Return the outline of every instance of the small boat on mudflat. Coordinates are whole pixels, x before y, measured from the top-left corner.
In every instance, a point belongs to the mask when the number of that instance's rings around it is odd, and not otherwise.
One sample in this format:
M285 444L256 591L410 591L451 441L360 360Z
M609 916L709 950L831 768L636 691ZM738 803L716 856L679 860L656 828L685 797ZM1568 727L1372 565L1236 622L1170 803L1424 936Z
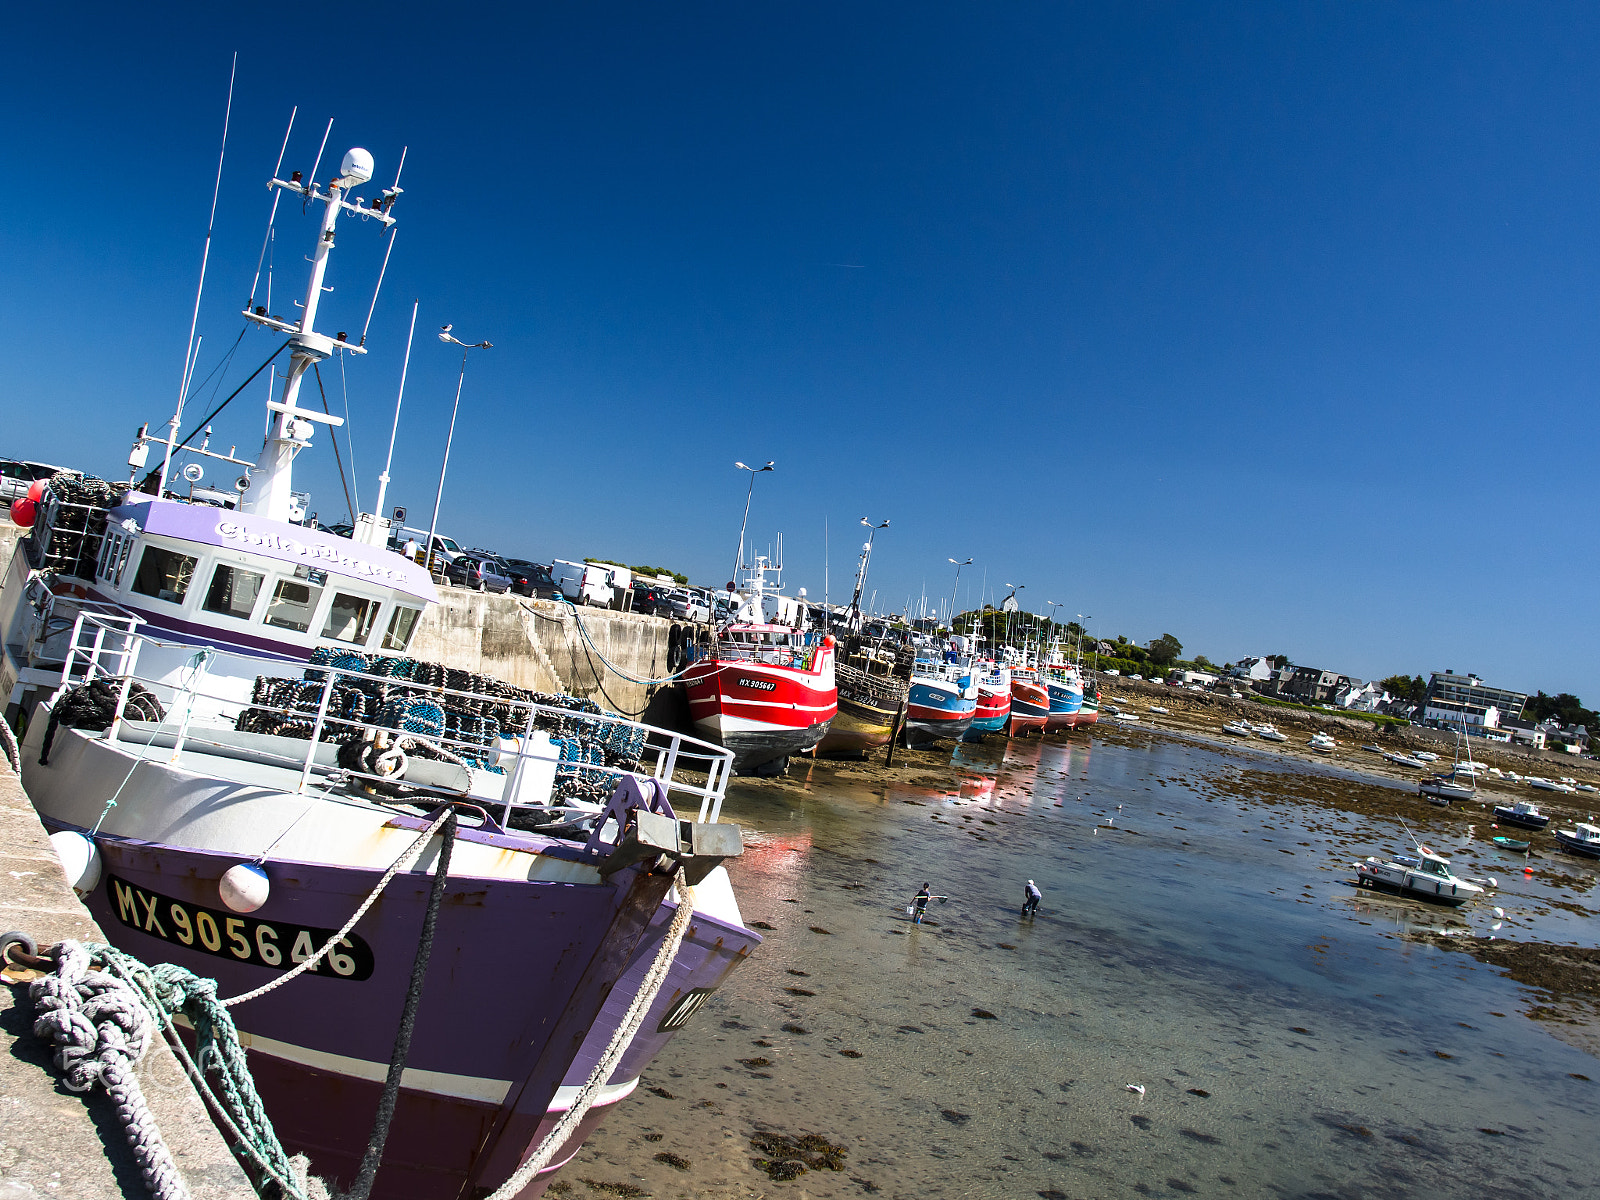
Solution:
M1418 770L1426 769L1427 765L1424 761L1406 754L1395 752L1390 752L1383 755L1386 761L1396 765Z
M1337 747L1336 741L1328 733L1320 731L1312 735L1308 742L1308 748L1323 754L1332 754Z
M1500 823L1533 830L1543 830L1549 825L1550 817L1542 812L1535 803L1528 801L1517 801L1512 806L1496 805L1493 810L1494 818Z
M1492 842L1498 848L1515 853L1525 853L1530 849L1531 843L1501 835L1493 837Z
M1262 739L1274 742L1286 742L1290 739L1269 722L1263 722L1253 726L1255 734Z
M1419 783L1419 794L1438 805L1447 806L1454 801L1470 801L1476 797L1477 791L1473 777L1463 770L1433 775Z
M1241 719L1224 725L1223 730L1231 735L1246 738L1251 738L1255 736L1255 732L1252 726L1246 721Z
M1376 889L1437 904L1459 906L1482 895L1485 890L1482 886L1454 876L1447 859L1419 846L1415 854L1397 853L1385 859L1370 856L1363 862L1357 864L1358 886Z
M1572 830L1555 830L1554 835L1561 848L1567 852L1593 858L1600 858L1600 826L1587 823L1577 823Z

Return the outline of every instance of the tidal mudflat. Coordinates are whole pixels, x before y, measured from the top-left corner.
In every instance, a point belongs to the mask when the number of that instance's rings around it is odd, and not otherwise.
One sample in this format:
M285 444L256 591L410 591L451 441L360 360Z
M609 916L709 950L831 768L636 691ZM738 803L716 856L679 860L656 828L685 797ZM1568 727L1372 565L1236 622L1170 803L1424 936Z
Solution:
M1588 1027L1494 965L1426 943L1424 936L1594 944L1595 868L1548 854L1528 865L1492 849L1489 830L1355 774L1199 742L1111 731L1061 740L962 748L944 786L852 781L827 764L798 768L787 784L736 784L726 810L746 827L749 849L734 871L745 915L768 939L673 1043L558 1180L565 1195L986 1197L1243 1196L1523 1197L1597 1194L1600 1063L1585 1050ZM1351 881L1356 857L1406 845L1398 814L1469 876L1497 878L1496 895L1456 912L1358 894ZM950 898L912 926L903 909L923 881ZM1037 919L1018 917L1027 878L1045 891Z

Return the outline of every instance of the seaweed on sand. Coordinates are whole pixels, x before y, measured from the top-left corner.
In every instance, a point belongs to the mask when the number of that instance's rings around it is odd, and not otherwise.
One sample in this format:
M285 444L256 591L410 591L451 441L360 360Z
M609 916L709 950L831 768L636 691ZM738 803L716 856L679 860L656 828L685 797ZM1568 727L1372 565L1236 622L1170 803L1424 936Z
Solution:
M844 1170L846 1149L815 1134L788 1135L766 1130L759 1130L750 1136L750 1146L761 1156L752 1160L752 1164L776 1181L792 1180L808 1170L828 1169L838 1171Z

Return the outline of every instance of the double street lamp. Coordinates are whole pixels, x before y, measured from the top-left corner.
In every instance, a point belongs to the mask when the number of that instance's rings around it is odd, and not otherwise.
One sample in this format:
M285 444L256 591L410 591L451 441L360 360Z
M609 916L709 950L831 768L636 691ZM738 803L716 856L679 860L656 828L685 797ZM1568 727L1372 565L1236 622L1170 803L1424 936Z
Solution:
M962 568L973 563L974 559L970 557L966 560L959 562L953 558L948 558L947 561L956 566L955 581L953 585L951 607L951 632L955 633L955 625L957 596L959 585L959 578Z
M458 382L436 496L427 545L424 550L424 560L431 573L433 569L437 523L442 499L442 493L464 381L464 375L468 353L471 349L492 348L492 343L484 341L474 344L467 344L452 335L453 324L445 324L438 336L441 342L462 347L463 351Z
M758 468L749 466L740 461L736 461L735 467L750 472L750 482L747 491L747 500L742 521L738 549L734 566L733 581L737 581L737 574L743 555L743 548L754 481L757 474L774 470L775 461L769 461L763 466ZM734 587L735 582L730 581L730 592Z

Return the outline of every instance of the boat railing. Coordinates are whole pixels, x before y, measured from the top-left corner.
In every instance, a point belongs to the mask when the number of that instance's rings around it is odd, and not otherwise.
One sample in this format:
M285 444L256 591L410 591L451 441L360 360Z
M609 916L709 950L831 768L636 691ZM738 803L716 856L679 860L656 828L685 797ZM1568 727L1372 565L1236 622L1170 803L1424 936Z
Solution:
M716 649L717 660L724 662L746 662L805 670L813 670L818 646L753 643L719 640Z
M238 676L211 675L206 664L219 657L280 672L290 664L209 648L198 653L181 681L141 677L130 668L144 645L191 651L194 647L135 634L116 626L118 618L85 612L76 621L62 680L114 682L118 698L105 738L130 747L159 747L175 763L186 748L244 756L297 772L296 792L316 789L313 779L336 775L379 785L419 785L357 764L368 760L338 752L349 742L372 742L377 752L412 744L423 757L440 759L466 770L465 785L440 784L432 791L455 792L501 809L504 821L517 809L559 807L553 788L577 783L602 806L617 780L630 776L658 780L674 808L696 808L696 822L717 822L731 772L732 753L710 742L609 714L548 703L522 695L476 692L323 663L308 664L301 679L261 677L284 685L280 699L258 686L251 698L241 700ZM140 719L137 730L129 728L129 702L136 684L154 694L167 711L155 729ZM277 727L276 740L242 738L237 718L248 712L252 724ZM445 712L478 713L476 730L446 727ZM525 784L545 776L553 789L526 793ZM282 743L305 739L306 750L289 753ZM386 699L375 715L361 697ZM126 638L122 648L109 647L112 633ZM196 712L214 718L194 726ZM504 776L497 795L492 791L495 776Z
M84 682L129 675L136 656L142 619L113 604L74 597L51 594L41 626L42 639L47 639L52 622L65 619L54 616L58 603L69 604L74 611L74 620L64 655L60 683L67 684L77 673Z

